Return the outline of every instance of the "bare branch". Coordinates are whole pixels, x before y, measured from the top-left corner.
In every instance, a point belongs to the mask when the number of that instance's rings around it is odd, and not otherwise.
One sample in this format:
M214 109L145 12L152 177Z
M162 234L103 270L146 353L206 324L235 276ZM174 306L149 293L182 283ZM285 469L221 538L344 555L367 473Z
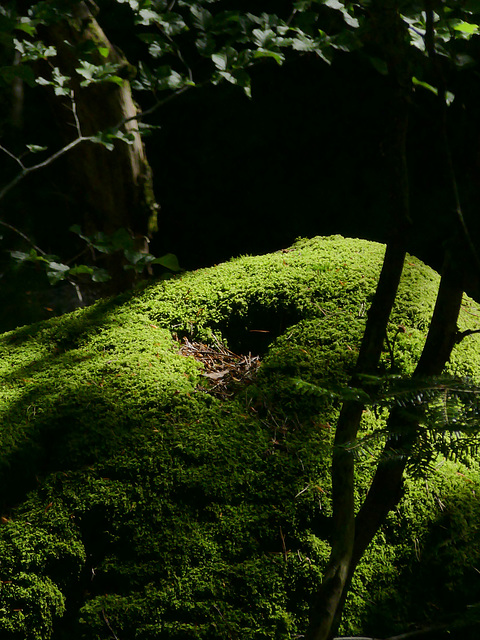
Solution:
M12 153L7 149L1 145L0 144L0 149L16 162L20 165L21 169L23 170L26 168L25 167L19 158Z
M445 631L448 629L448 625L437 625L404 633L386 638L385 640L413 640L433 634ZM354 636L342 636L333 638L333 640L382 640L376 637Z
M119 640L118 636L115 633L105 613L105 611L102 607L102 612L104 620L112 636L115 640Z
M81 143L94 140L94 136L86 136L82 135L75 102L72 96L72 111L74 116L76 129L79 134L77 138L43 161L30 167L26 167L19 158L2 146L0 144L0 149L21 166L22 170L13 180L0 190L0 201L22 180L28 175L33 172L49 165L75 147ZM113 129L118 130L125 124L134 120L139 120L143 117L152 113L192 87L190 86L184 86L163 100L157 102L147 110L139 112L133 116L126 117L119 122Z
M163 106L168 103L175 98L179 96L193 87L188 85L181 88L170 95L166 98L162 100L158 101L151 107L143 111L139 111L138 113L133 116L130 116L123 119L113 128L118 129L125 124L134 120L141 120L144 116L149 115L153 113ZM199 84L195 87L200 87L204 84Z
M72 111L75 122L75 126L78 134L78 137L81 138L83 137L81 126L78 116L74 93L73 90L70 93L70 97L72 105Z
M2 200L8 192L12 189L24 178L31 173L39 169L46 167L75 147L82 142L92 140L92 137L80 136L65 146L45 160L37 164L30 167L23 167L23 170L8 184L0 191L0 200ZM20 162L18 158L9 153L14 159Z
M21 231L12 225L9 224L1 220L0 221L0 225L1 225L11 230L28 242L36 251L42 255L46 255L46 254L43 250L33 243L33 241Z
M478 330L466 330L461 332L457 332L456 336L455 341L456 344L460 343L465 337L476 334L480 333L480 329L476 329Z

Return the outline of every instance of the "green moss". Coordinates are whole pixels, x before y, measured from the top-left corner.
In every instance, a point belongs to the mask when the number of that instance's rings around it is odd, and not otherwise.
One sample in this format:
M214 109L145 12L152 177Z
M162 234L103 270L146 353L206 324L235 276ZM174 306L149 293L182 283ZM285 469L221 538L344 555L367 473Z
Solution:
M330 447L340 401L334 390L346 382L354 364L384 251L382 245L337 237L298 241L291 249L265 256L243 258L147 286L142 290L41 324L25 327L0 337L0 438L3 454L0 464L0 495L5 522L0 528L0 637L44 640L130 638L149 640L197 638L289 638L304 631L309 597L320 581L329 551L329 516L331 512ZM416 581L428 590L430 575L437 579L442 565L433 551L415 562L416 545L431 546L451 568L447 582L454 590L476 560L478 530L472 523L477 507L456 467L448 467L429 495L449 497L456 535L442 535L442 509L437 498L424 499L422 483L410 483L403 502L374 542L356 577L347 607L345 630L373 629L375 618L388 632L408 622L429 619L435 602L456 609L460 604L432 585L432 606L419 607L420 596L407 597L404 584L415 594ZM383 370L410 373L420 353L434 302L439 276L414 258L408 260L389 333L392 349L382 355ZM262 365L253 384L222 401L206 393L201 363L180 354L178 338L209 340L214 334L240 353L262 354ZM478 379L479 340L473 335L458 345L449 370ZM357 502L364 496L372 472L371 455L359 457ZM466 299L460 328L474 328L478 306ZM383 419L369 409L363 418L363 434L373 433ZM294 377L328 391L307 393ZM389 623L385 612L393 601L399 617Z

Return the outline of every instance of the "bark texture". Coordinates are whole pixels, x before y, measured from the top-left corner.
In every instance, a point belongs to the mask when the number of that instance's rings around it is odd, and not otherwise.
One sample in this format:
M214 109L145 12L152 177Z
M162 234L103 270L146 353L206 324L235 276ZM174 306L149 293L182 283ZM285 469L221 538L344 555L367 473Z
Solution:
M46 29L45 39L57 48L60 71L72 78L76 110L82 135L89 136L116 127L123 122L122 130L133 135L132 144L116 141L114 150L110 151L101 145L88 142L80 145L68 155L67 160L70 166L72 195L83 209L85 230L89 232L100 230L110 233L121 227L129 229L136 235L147 236L156 230L157 206L153 191L151 170L147 161L144 147L135 118L139 112L133 100L129 80L135 75L135 69L130 65L121 52L112 45L96 20L96 5L92 2L72 3L70 19L51 24ZM114 63L120 65L118 73L124 80L121 86L111 82L103 82L81 87L82 77L77 74L79 54L87 49L90 63L97 64ZM79 133L70 101L63 98L62 105L56 96L54 103L54 108L66 141L71 141ZM98 48L109 51L107 57L99 53Z

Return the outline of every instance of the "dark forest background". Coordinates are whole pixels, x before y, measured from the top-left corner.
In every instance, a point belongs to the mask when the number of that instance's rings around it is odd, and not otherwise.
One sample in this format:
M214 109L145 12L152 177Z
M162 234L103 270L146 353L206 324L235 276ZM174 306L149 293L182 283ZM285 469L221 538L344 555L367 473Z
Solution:
M252 70L252 99L248 99L237 87L225 84L195 89L177 97L150 116L148 122L159 127L146 141L147 155L154 174L155 194L160 205L159 230L149 246L152 254L175 253L182 267L188 270L215 264L235 256L269 252L287 247L299 236L340 234L382 242L388 240L390 203L386 177L385 148L389 95L388 78L379 74L362 54L338 54L330 67L311 54L278 66L270 60ZM410 113L408 148L412 215L415 225L408 250L438 270L441 266L443 229L448 203L437 124L433 120L435 96L418 86ZM68 229L83 218L77 202L69 193L67 164L61 160L27 178L3 200L3 218L23 231L48 253L75 256L79 240ZM0 329L4 330L69 310L78 303L73 289L67 282L50 288L43 272L34 266L18 268L6 252L21 243L16 235L4 229L0 295ZM462 204L474 238L478 233L477 201L480 182L480 141L478 116L480 99L477 70L456 74L455 99L449 110L449 134ZM63 145L48 101L40 99L41 94L26 87L22 130L3 126L4 145L33 142L55 148ZM136 58L135 40L129 37L128 24L107 24L105 29L112 40L120 43L128 58ZM2 175L10 179L17 169L7 156L1 156ZM478 297L477 284L473 281L469 293ZM9 107L7 98L3 96L4 114ZM92 300L100 292L93 287L90 295Z

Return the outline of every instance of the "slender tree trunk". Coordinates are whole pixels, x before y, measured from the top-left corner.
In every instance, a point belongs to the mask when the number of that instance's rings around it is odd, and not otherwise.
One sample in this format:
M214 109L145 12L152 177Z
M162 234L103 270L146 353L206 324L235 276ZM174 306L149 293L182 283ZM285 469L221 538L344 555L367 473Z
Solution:
M388 422L388 430L393 433L407 433L402 439L389 439L386 444L383 459L379 464L370 489L356 519L356 534L351 573L388 514L396 505L400 499L403 482L403 474L409 455L410 450L415 441L418 423L409 412L407 416L400 407L391 411ZM463 295L462 278L449 257L444 269L428 334L420 359L413 375L414 379L440 375L449 359L458 334L457 323Z
M403 433L401 437L388 438L369 491L355 520L355 538L347 577L341 603L332 628L338 628L341 614L355 570L365 551L384 522L389 512L395 508L401 498L404 480L404 473L412 448L415 443L419 423L413 412L405 412L399 406L391 411L387 425L389 433ZM449 359L458 334L457 321L463 295L462 278L449 258L444 269L429 330L422 354L412 377L422 378L440 375Z
M451 187L452 222L451 227L452 234L447 243L449 247L446 253L440 284L430 326L422 353L413 375L413 379L441 375L456 343L460 338L457 326L467 272L468 257L471 253L471 242L465 227L453 165L448 142L443 80L434 49L434 23L432 10L427 0L427 49L441 89L439 93L439 132L443 145L445 175ZM422 408L415 412L406 412L398 407L391 411L387 425L390 433L402 434L401 438L393 437L388 439L367 496L355 520L355 538L345 587L332 628L337 629L350 584L357 566L368 546L384 522L387 515L398 503L402 494L405 469L416 441Z
M368 314L366 326L351 386L362 387L361 375L375 372L380 358L390 316L394 303L403 268L410 225L407 164L406 157L406 136L408 124L408 107L409 83L397 73L397 62L389 60L394 84L386 147L386 153L390 169L390 200L392 219L392 231L387 246L383 265L373 302ZM320 589L315 595L311 609L309 625L306 634L306 640L326 640L330 638L340 617L350 579L352 561L355 550L354 472L354 458L351 446L356 438L364 406L358 401L345 401L342 407L337 425L332 460L332 484L333 526L331 554ZM391 39L404 41L404 27L394 2L392 6L374 7L375 29L388 32ZM406 67L404 62L400 68Z

